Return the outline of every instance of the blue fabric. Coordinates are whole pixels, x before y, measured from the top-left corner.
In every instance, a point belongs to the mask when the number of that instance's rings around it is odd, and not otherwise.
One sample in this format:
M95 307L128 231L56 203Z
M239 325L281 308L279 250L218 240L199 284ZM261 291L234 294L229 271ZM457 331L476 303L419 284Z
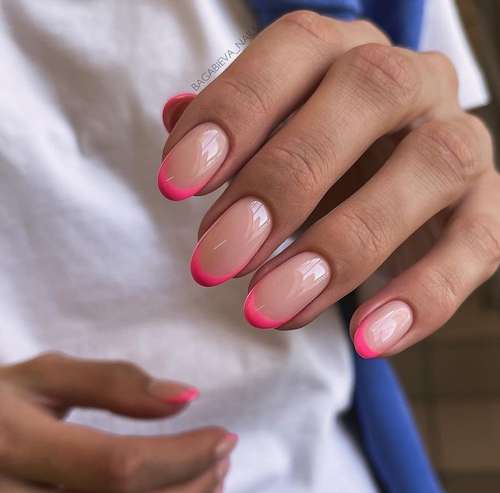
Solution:
M361 442L377 480L385 493L440 493L442 490L427 456L413 419L407 402L391 367L387 361L382 359L364 360L354 353L355 375L355 385L353 401L353 412ZM347 326L356 306L355 295L351 294L340 302L340 307Z
M384 360L364 360L354 353L355 375L355 385L352 410L361 442L376 478L384 493L442 493L441 488L427 457L406 401L395 376L388 362ZM298 9L308 9L326 15L347 20L363 17L371 20L381 27L390 37L395 44L417 49L421 30L424 0L247 0L256 15L260 29L264 27L286 13ZM343 299L340 306L347 325L356 306L355 296L352 294Z
M424 0L247 0L256 16L259 27L263 28L284 14L293 10L304 9L314 10L319 13L346 20L350 20L358 18L366 18L372 20L386 32L395 44L412 48L417 48L421 29Z

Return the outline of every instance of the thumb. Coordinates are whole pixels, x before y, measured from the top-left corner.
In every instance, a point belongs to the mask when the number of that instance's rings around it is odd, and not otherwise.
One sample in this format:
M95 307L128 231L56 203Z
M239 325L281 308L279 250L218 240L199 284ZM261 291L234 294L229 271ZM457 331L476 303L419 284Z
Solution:
M86 407L106 409L119 414L140 418L157 418L177 413L198 396L200 392L195 388L178 382L154 379L139 367L131 363L122 361L102 361L78 359L59 353L47 353L36 358L4 369L2 373L7 380L52 403L57 407Z

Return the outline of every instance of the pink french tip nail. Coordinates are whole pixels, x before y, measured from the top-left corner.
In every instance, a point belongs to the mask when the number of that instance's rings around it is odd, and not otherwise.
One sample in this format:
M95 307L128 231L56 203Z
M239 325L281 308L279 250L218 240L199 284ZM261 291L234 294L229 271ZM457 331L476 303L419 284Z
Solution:
M162 119L167 132L171 132L175 124L186 107L193 99L195 99L196 95L192 93L180 93L175 96L171 97L164 106L162 114Z
M218 285L234 277L244 268L257 252L269 235L271 230L271 217L265 205L257 199L249 197L239 200L223 213L219 218L208 230L199 241L195 248L191 261L191 271L193 279L201 285L206 287Z
M167 398L163 401L168 404L186 404L191 402L195 400L199 397L200 393L198 389L192 388L184 391L176 395Z
M165 157L160 167L158 175L158 186L161 192L166 198L176 201L183 200L194 195L204 187L223 163L227 155L229 147L228 137L222 129L213 123L204 123L194 128L175 145Z
M356 330L354 336L354 343L357 353L362 357L367 359L374 358L379 356L389 349L403 337L409 330L413 322L413 314L410 306L401 301L391 301L378 308L364 318Z
M226 457L236 446L239 440L239 436L234 433L227 433L221 442L216 446L215 453L217 459L222 459Z
M277 328L289 321L309 304L323 291L330 281L330 269L328 263L320 256L311 252L303 252L287 260L269 273L255 285L246 298L244 306L244 313L247 320L251 325L261 329Z
M191 402L200 396L199 390L193 387L187 387L180 384L165 380L159 379L154 379L149 384L148 391L151 396L167 404L185 404ZM177 388L177 393L173 393L173 389Z

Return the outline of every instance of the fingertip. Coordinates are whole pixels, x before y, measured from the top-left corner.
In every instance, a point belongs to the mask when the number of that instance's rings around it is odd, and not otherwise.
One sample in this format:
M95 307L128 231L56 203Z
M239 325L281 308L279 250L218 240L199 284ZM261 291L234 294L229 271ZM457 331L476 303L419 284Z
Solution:
M186 108L189 104L189 103L197 96L193 93L184 92L186 93L180 93L170 98L165 104L163 108L162 115L162 120L166 130L170 133L173 129L178 120Z
M276 328L282 325L277 321L273 320L263 315L259 310L256 304L255 297L255 293L253 289L252 289L245 299L243 310L245 318L249 324L258 329L267 330Z

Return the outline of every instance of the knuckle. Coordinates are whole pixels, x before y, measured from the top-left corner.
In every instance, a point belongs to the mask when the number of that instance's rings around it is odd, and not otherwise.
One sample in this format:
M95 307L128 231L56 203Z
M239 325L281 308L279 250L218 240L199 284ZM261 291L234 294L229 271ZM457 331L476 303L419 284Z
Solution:
M41 354L31 360L31 366L32 366L40 371L49 370L59 366L62 363L66 361L68 357L64 353L55 351L50 351Z
M455 66L449 57L443 53L438 51L429 51L422 54L429 59L433 65L435 72L440 74L438 75L445 80L447 88L455 95L458 93L459 83L458 75Z
M415 150L424 155L424 159L433 169L434 173L447 183L451 182L454 184L465 185L478 175L482 168L479 146L477 140L472 132L468 132L460 125L455 122L431 122L423 125L414 131L415 143Z
M306 10L297 10L284 15L280 18L279 22L288 26L299 29L315 40L325 41L329 41L332 37L333 32L336 31L335 24L332 20L325 17L315 12Z
M434 269L428 269L420 279L419 283L423 294L423 298L427 302L432 302L432 305L439 306L442 316L447 319L454 313L460 304L463 297L462 293L464 292L460 278L460 273L452 270Z
M461 231L460 235L464 240L468 242L471 251L483 261L495 268L500 264L500 220L494 218L490 215L483 214L475 216L463 221L460 227Z
M269 113L272 107L272 102L268 96L269 91L265 84L258 80L257 76L251 76L248 74L228 74L222 76L219 81L221 92L224 95L223 100L232 102L232 105L221 104L220 106L224 121L229 122L233 121L235 109L238 111L239 119L243 117L246 119L250 111L257 115L265 115ZM236 106L233 102L237 102Z
M476 140L476 143L481 164L489 163L493 164L494 146L492 134L482 119L474 115L466 113L465 116L465 123L469 130Z
M390 240L387 234L387 228L384 220L382 219L383 215L379 214L375 209L365 208L358 210L351 208L341 212L336 220L336 225L341 236L346 243L346 251L352 254L353 250L364 259L363 264L370 264L377 263L385 256Z
M414 60L403 50L377 43L368 43L352 49L348 54L350 68L354 69L358 83L363 91L369 91L372 100L380 100L401 106L405 106L413 103L420 93L422 82Z
M282 171L279 176L286 177L287 183L287 187L291 186L295 189L307 194L311 194L315 195L325 187L326 182L325 178L326 172L325 155L322 151L322 146L318 145L312 140L306 137L295 137L287 139L286 143L272 145L265 152L265 159L272 164L274 170L278 169Z
M137 490L137 478L141 471L143 463L141 454L134 448L116 447L111 449L107 455L107 460L105 466L105 480L108 485L110 490L114 493L129 493Z
M364 19L358 19L360 20L351 21L351 25L358 28L362 31L366 33L366 37L373 40L377 43L388 45L390 45L390 41L387 35L380 30L374 23L368 20Z

